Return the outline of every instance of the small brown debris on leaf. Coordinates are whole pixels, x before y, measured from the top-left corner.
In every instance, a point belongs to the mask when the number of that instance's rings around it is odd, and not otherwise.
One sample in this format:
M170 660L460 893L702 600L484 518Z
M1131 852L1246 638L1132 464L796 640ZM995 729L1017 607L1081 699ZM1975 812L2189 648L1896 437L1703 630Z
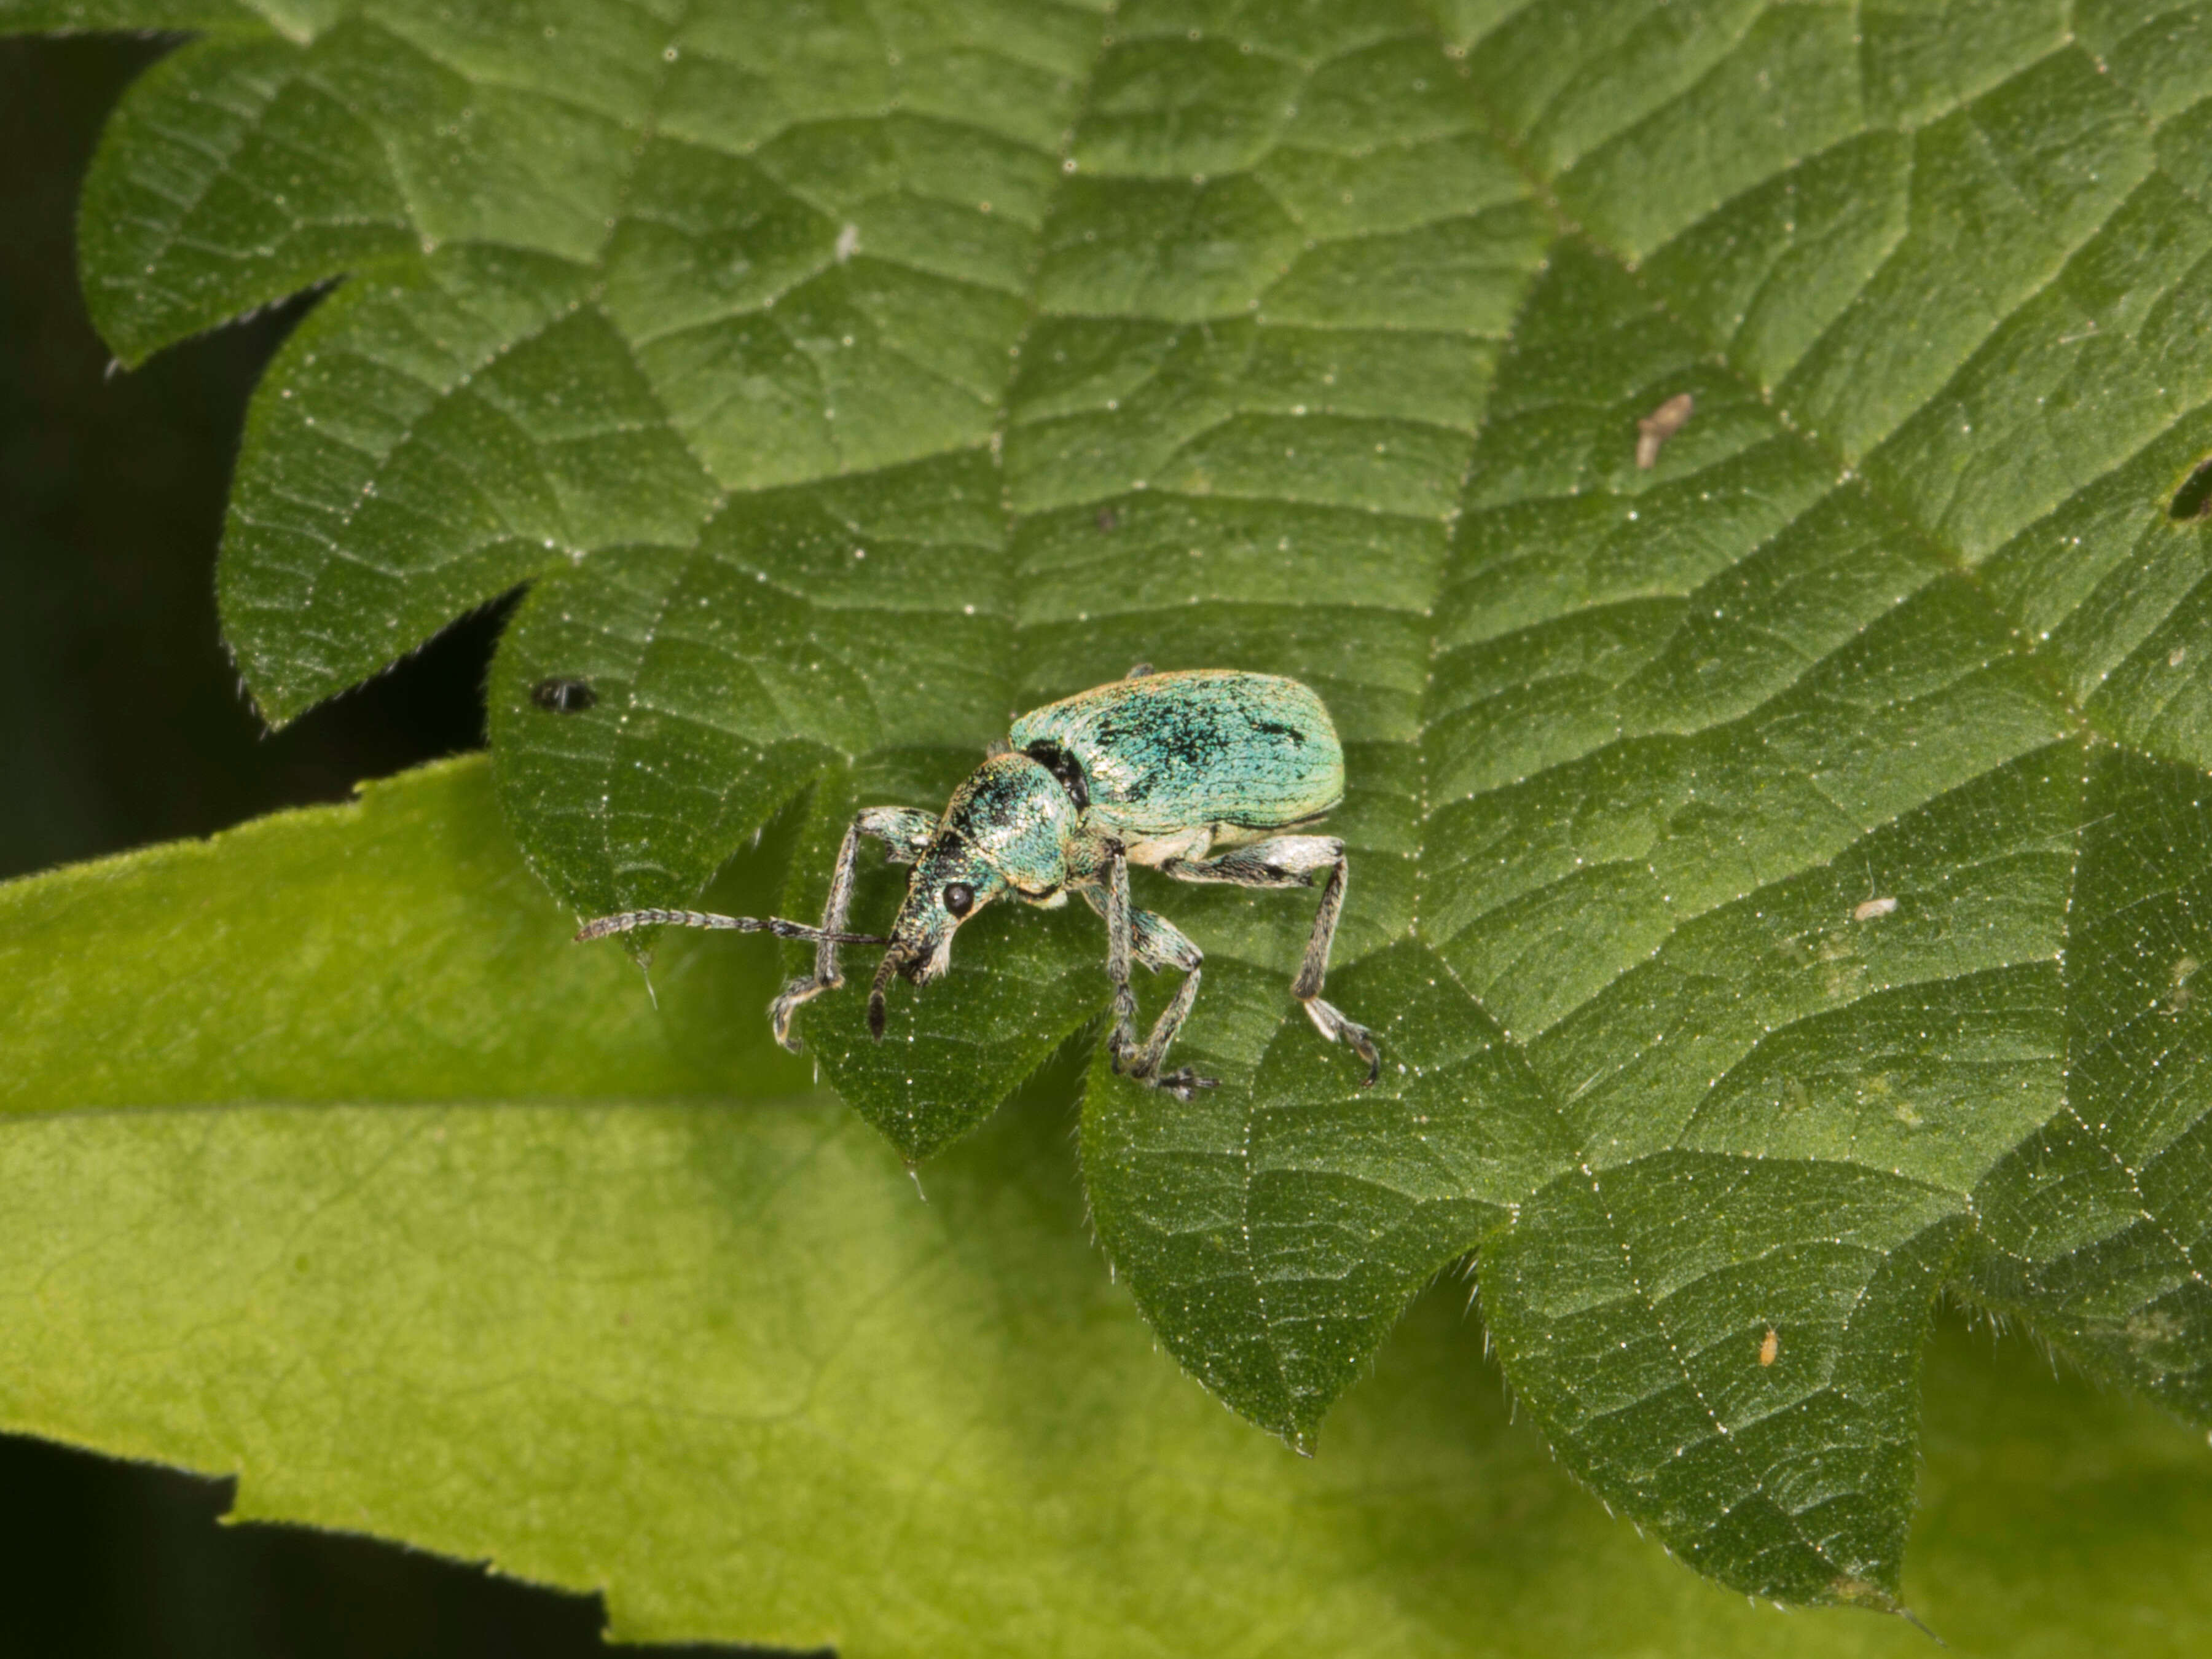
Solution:
M1668 398L1638 422L1639 436L1637 443L1636 463L1639 470L1650 471L1656 465L1664 444L1687 423L1694 410L1692 395L1684 392Z
M1763 1367L1771 1366L1778 1358L1779 1347L1778 1332L1770 1327L1766 1331L1759 1351L1759 1363Z

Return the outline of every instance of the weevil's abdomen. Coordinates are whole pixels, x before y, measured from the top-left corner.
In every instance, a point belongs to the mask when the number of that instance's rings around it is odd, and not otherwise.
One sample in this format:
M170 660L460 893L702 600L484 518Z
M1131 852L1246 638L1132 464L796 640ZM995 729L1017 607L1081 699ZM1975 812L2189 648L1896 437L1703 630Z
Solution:
M1204 670L1154 674L1103 685L1024 714L1012 726L1012 744L1061 775L1098 820L1135 837L1162 836L1200 825L1225 824L1252 830L1276 829L1316 817L1340 804L1345 786L1342 748L1326 708L1313 690L1289 678L1236 671Z

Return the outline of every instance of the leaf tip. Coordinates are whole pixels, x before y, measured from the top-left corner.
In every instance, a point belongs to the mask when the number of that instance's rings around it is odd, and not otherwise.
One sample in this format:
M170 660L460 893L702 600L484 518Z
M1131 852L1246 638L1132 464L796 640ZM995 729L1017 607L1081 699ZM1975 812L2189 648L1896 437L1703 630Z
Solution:
M1872 1580L1850 1574L1838 1574L1817 1599L1825 1604L1853 1607L1899 1617L1934 1639L1934 1632L1888 1589Z

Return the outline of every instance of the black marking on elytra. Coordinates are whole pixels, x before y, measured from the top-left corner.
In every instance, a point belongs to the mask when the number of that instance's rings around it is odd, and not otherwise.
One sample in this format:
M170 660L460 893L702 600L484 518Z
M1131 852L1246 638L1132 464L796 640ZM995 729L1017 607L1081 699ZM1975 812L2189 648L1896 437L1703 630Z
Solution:
M582 713L594 707L598 700L597 693L586 680L573 677L554 676L540 680L532 687L529 695L532 702L541 710L564 714Z
M1078 812L1086 810L1090 803L1088 783L1076 758L1057 744L1048 739L1031 744L1024 752L1050 771L1063 787Z

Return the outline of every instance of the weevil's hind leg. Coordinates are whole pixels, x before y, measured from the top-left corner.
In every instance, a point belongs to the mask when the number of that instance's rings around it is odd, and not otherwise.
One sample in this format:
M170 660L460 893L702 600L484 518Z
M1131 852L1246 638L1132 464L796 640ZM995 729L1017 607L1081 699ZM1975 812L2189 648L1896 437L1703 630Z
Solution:
M895 807L875 807L860 811L848 826L839 850L824 911L813 975L790 981L770 1005L771 1026L776 1041L787 1050L799 1053L801 1046L791 1030L793 1017L805 1002L843 983L838 957L839 935L843 933L854 885L859 841L864 835L883 841L892 862L911 863L920 857L936 826L936 819L925 811Z
M1361 1086L1371 1086L1380 1076L1380 1054L1372 1033L1322 998L1334 937L1341 912L1348 875L1348 861L1341 840L1333 836L1285 836L1256 842L1204 861L1170 860L1162 866L1163 872L1177 880L1265 888L1310 885L1316 872L1325 868L1330 872L1292 993L1324 1039L1345 1042L1369 1066Z
M1114 990L1115 1024L1108 1041L1113 1069L1188 1101L1197 1090L1216 1086L1216 1081L1186 1067L1168 1074L1162 1072L1166 1053L1191 1012L1201 981L1203 955L1197 946L1162 916L1134 908L1129 902L1126 854L1117 842L1108 848L1105 899L1102 902L1093 889L1084 889L1085 897L1106 917L1109 933L1109 971ZM1175 967L1186 977L1141 1048L1135 1039L1136 999L1129 980L1132 957L1154 970Z
M1381 1076L1380 1052L1371 1031L1351 1019L1321 996L1348 876L1348 861L1340 852L1323 893L1301 969L1291 990L1322 1036L1332 1042L1342 1040L1367 1064L1368 1072L1360 1086L1371 1087Z

